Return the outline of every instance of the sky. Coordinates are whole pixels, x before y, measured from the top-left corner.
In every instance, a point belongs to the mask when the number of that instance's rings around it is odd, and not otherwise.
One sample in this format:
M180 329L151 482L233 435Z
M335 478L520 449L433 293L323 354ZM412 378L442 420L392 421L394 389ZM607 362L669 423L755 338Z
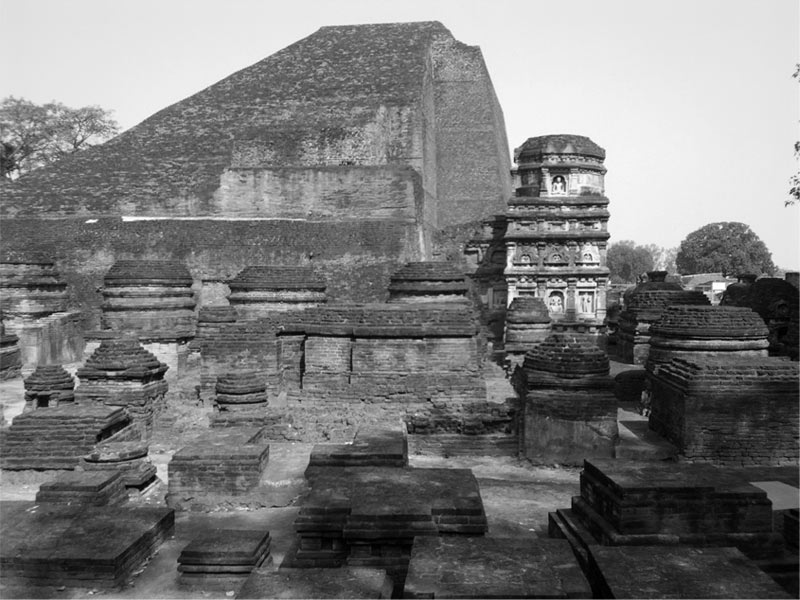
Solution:
M766 244L779 268L800 269L800 206L785 208L790 176L799 169L792 147L800 137L800 82L791 77L800 58L800 3L795 0L305 0L0 0L0 21L5 57L0 83L0 98L12 95L40 103L56 100L72 107L98 105L110 111L124 129L307 36L325 25L439 20L460 42L480 46L504 114L511 153L529 137L555 133L584 134L606 149L606 192L611 201L610 238L675 248L690 233L708 223L724 221L746 222Z

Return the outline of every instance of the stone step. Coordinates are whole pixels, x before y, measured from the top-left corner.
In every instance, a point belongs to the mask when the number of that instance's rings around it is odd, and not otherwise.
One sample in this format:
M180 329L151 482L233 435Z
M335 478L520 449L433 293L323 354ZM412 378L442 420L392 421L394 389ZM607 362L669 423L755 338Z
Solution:
M644 420L618 421L619 441L615 453L617 459L644 461L656 461L677 460L678 450L675 446L655 432L649 429L648 421Z

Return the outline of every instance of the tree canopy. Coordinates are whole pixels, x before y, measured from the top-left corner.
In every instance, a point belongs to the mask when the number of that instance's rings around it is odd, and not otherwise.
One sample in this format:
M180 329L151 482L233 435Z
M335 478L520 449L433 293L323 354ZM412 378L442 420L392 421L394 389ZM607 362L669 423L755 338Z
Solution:
M637 246L632 240L624 240L610 245L607 251L606 258L607 265L610 271L610 278L613 283L635 283L638 276L654 269L655 263L651 249L645 246Z
M800 202L800 166L798 166L798 172L794 174L790 177L790 183L789 198L785 202L786 206ZM795 157L800 164L800 140L794 143L794 151ZM800 82L800 64L797 64L793 77Z
M75 109L56 102L39 105L25 99L9 96L0 101L0 175L9 179L14 179L30 171L87 147L108 140L119 132L119 126L107 111L98 106L88 106Z
M706 225L691 233L681 242L676 259L678 270L683 274L720 272L725 276L745 273L766 274L771 275L775 270L771 255L763 241L744 223L734 222L720 222Z

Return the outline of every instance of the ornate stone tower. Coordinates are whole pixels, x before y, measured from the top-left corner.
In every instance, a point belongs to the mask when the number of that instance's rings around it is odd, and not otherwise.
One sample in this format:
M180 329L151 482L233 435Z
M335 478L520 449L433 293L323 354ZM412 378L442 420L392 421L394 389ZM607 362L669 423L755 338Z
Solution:
M505 239L506 261L504 275L508 289L508 304L516 297L527 295L541 298L547 305L554 328L597 334L601 333L606 311L606 290L609 273L606 264L608 200L604 195L605 151L587 137L572 135L549 135L529 139L515 151L516 170L512 172L515 179L516 193L509 201Z

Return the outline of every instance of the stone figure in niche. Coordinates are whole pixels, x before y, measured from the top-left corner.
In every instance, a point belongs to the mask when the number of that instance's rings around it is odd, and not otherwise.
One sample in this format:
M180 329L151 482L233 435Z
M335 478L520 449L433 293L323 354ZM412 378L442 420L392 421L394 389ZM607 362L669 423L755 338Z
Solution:
M560 194L565 193L566 189L565 188L565 181L564 177L559 175L553 178L552 185L552 194Z
M580 311L583 313L593 313L593 298L591 293L580 293Z
M555 292L550 295L548 305L550 312L554 312L559 313L563 312L563 295L559 292Z
M520 258L520 262L523 264L530 264L531 262L531 258L529 254L523 254Z

